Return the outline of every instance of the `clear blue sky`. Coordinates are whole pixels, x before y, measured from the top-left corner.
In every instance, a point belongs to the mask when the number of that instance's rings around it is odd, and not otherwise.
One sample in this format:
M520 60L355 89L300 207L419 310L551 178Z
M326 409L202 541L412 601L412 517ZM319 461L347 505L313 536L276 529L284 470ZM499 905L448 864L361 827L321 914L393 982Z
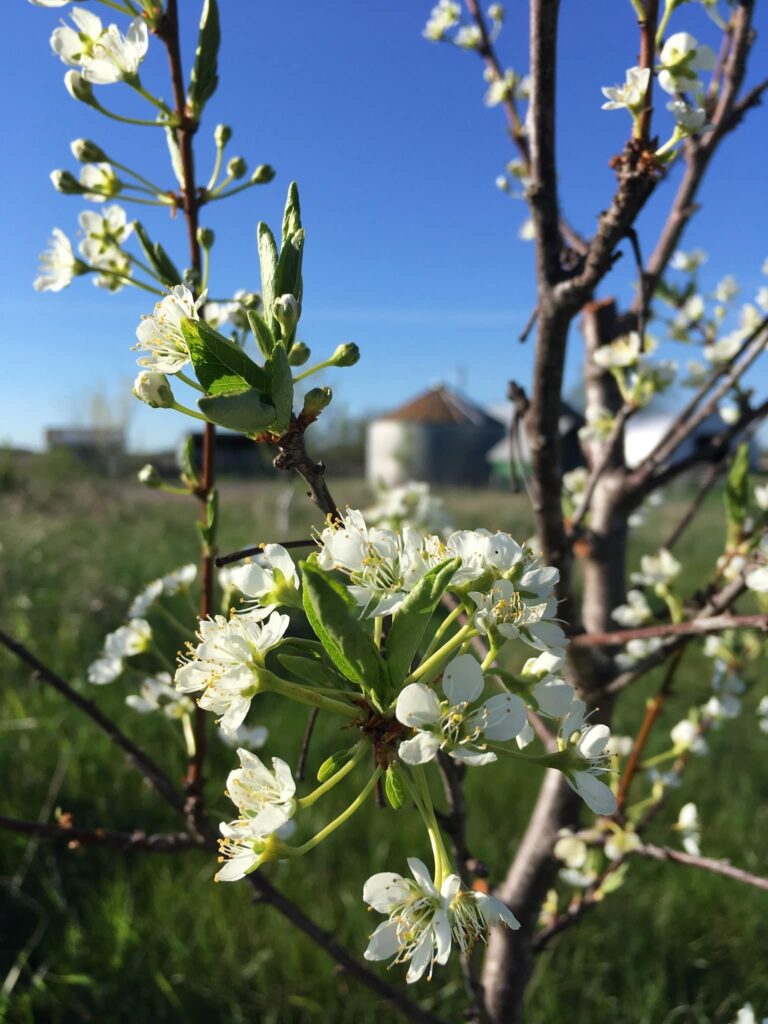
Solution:
M277 167L275 182L204 210L203 222L216 230L212 292L259 287L254 227L260 218L278 225L287 183L298 178L308 236L302 335L318 357L347 339L359 342L363 357L357 367L327 376L340 402L354 413L394 406L436 379L462 383L473 398L486 402L502 401L508 377L528 382L533 347L515 340L533 305L532 247L516 239L525 207L496 191L494 179L512 155L500 111L484 109L480 62L475 55L421 39L430 0L336 0L325 3L291 0L222 0L221 85L195 143L202 180L213 156L211 134L216 122L227 121L236 129L230 152ZM161 131L117 126L70 99L62 84L64 66L49 51L48 37L63 11L48 10L15 0L3 10L5 27L2 186L4 242L0 250L3 366L0 441L39 447L45 426L86 420L89 396L102 389L116 405L135 375L134 329L152 297L130 288L113 297L82 279L57 296L32 291L38 255L55 224L74 237L82 200L56 194L47 180L51 168L77 168L68 151L71 139L90 136L118 159L154 176L165 157ZM608 160L624 144L629 120L624 112L601 112L600 85L616 84L636 60L637 34L628 0L563 1L558 138L564 211L578 228L589 233L613 189ZM768 208L765 201L766 110L760 108L724 147L701 193L702 211L684 242L711 251L704 279L709 286L726 273L737 275L748 299L761 282L759 267L768 252ZM183 427L175 413L135 406L130 428L134 447L148 448L174 445ZM526 71L524 4L509 4L509 19L499 47L506 64ZM649 251L672 193L669 183L661 188L640 222L642 243ZM715 44L715 31L699 4L683 6L673 25ZM145 222L184 263L182 227L151 211ZM761 4L751 81L766 73L768 16ZM153 41L142 77L169 95L160 46ZM185 59L190 59L199 2L181 0ZM631 295L631 261L626 258L602 291ZM108 107L138 110L122 86L107 86L100 93ZM577 381L582 346L574 331L568 369L570 382ZM107 9L88 4L108 21Z

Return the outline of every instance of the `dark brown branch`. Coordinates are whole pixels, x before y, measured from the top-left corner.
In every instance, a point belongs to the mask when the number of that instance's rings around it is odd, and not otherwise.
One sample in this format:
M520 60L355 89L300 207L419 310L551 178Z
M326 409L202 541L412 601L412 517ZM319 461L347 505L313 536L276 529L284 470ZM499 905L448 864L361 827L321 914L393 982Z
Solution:
M266 543L261 543L232 552L225 555L217 556L215 562L216 567L222 567L245 559L263 552ZM316 542L311 539L280 541L279 544L288 550L315 546Z
M756 875L743 869L735 867L726 861L692 855L681 851L649 844L644 844L632 852L637 855L652 859L670 862L692 867L717 874L768 892L768 878Z
M329 955L340 967L415 1024L441 1024L439 1018L417 1006L403 993L392 986L377 974L353 957L344 947L339 944L331 933L322 929L281 893L261 874L261 873L257 872L247 876L257 896L275 908L289 921Z
M601 633L581 634L572 638L571 643L581 647L604 646L621 646L632 640L674 636L699 635L731 629L747 628L768 631L768 614L742 615L724 614L680 623L669 623Z
M302 740L295 775L296 781L302 781L305 779L306 767L310 745L319 712L317 708L313 708L309 714L307 723Z
M644 104L644 108L640 117L639 130L640 142L645 145L649 144L652 112L652 99L654 79L653 71L656 51L656 35L658 16L659 0L644 0L644 17L638 21L641 37L640 44L639 67L650 71Z
M156 33L165 45L168 56L177 126L175 130L182 171L181 195L183 211L187 230L191 266L197 277L194 287L195 292L200 290L201 250L198 238L199 216L199 195L196 187L193 140L199 124L187 108L182 63L177 0L167 0L165 12L156 29ZM207 746L207 717L204 709L195 706L193 727L196 748L188 760L185 784L189 820L197 831L203 831L205 827L204 787L205 783L204 770ZM200 522L205 525L208 518L208 503L215 487L215 425L206 422L203 437L201 479L196 491L200 506ZM206 618L212 613L213 601L215 540L203 544L200 563L200 618Z
M293 428L281 437L269 442L278 452L272 463L278 470L294 471L302 478L309 488L308 495L314 503L326 516L330 516L332 520L340 520L340 513L325 481L325 465L321 462L316 462L310 458L306 450L303 429L296 423Z
M129 832L119 832L97 827L92 828L63 824L29 821L5 817L0 817L0 830L55 841L65 842L72 848L80 846L106 846L119 849L124 852L165 853L181 852L201 848L201 841L187 833L148 834L140 830Z
M120 730L116 723L100 710L97 705L77 692L63 679L44 664L23 645L0 629L0 642L31 670L34 676L50 686L91 719L125 755L128 760L155 788L171 806L178 810L183 810L184 804L183 798L170 779L154 761Z

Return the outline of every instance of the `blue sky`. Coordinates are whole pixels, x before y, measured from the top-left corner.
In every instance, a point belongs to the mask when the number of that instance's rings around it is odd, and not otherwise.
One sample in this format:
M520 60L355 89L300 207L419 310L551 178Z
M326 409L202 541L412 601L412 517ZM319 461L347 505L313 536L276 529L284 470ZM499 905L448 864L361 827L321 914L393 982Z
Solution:
M462 384L471 396L486 403L502 401L509 377L528 383L533 348L515 340L533 305L532 247L516 238L525 207L498 192L493 181L512 154L500 111L484 108L480 61L474 55L421 39L430 0L308 1L222 0L221 85L195 142L200 178L205 181L213 158L212 130L222 120L236 132L229 152L278 169L274 183L205 209L202 222L216 230L211 290L218 295L259 285L254 226L262 219L278 226L288 181L300 182L307 240L302 336L318 357L349 339L361 345L362 359L356 367L327 375L339 405L356 414L393 407L436 380ZM114 124L70 99L62 84L65 68L49 51L48 36L64 11L46 10L15 0L4 11L7 44L4 56L3 152L0 161L4 232L0 263L4 384L0 420L0 442L38 447L46 425L87 422L91 397L98 392L119 409L136 371L132 346L137 318L151 306L152 297L130 288L113 297L82 279L58 295L33 292L38 257L54 224L74 236L81 199L57 195L47 179L52 168L77 169L68 145L76 137L91 137L119 160L168 181L162 132ZM558 137L563 208L576 227L588 234L613 191L608 159L624 144L629 120L624 112L601 112L600 86L617 83L636 60L637 34L628 0L564 0L560 56ZM768 253L764 165L767 111L760 107L725 145L700 194L702 209L684 243L711 252L702 280L710 286L727 272L737 275L748 299L763 281L758 269ZM184 427L176 413L131 406L131 443L142 450L174 445ZM524 4L513 4L499 47L504 64L526 71ZM650 252L672 192L671 182L660 188L640 221L641 243ZM181 224L151 210L144 223L184 263L184 236ZM673 25L714 44L716 31L697 3L683 6ZM169 91L160 46L152 42L142 78L167 96ZM766 70L768 16L761 4L751 82ZM632 264L627 253L601 293L631 296ZM99 92L107 106L137 114L140 109L122 86L107 86ZM181 0L186 61L191 57L198 6L197 0ZM581 360L580 337L573 330L567 380L577 382Z

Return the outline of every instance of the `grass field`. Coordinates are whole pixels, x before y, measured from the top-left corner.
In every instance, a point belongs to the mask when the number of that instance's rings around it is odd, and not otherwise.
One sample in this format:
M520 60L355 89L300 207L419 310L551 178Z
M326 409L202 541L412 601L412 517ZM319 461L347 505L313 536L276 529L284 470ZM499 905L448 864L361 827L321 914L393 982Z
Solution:
M204 853L144 856L40 844L0 832L0 984L6 979L0 1019L11 1022L144 1021L378 1024L395 1018L271 910L252 904L246 884L213 885L213 860ZM672 865L633 861L628 884L542 954L529 994L530 1024L699 1024L731 1021L746 999L768 1015L768 894ZM85 481L69 492L62 484L0 494L0 622L69 680L95 698L178 779L185 757L174 723L126 709L124 683L96 689L84 682L85 666L97 655L104 634L121 622L129 599L148 579L195 558L194 512L185 501L127 486L124 490ZM71 813L80 825L168 830L178 827L174 817L93 726L36 682L3 652L0 656L0 814L34 819L47 801ZM712 756L692 762L686 789L674 794L653 833L663 843L682 803L695 797L703 821L703 851L768 875L768 737L758 731L751 711L765 683L757 679L743 718L712 735ZM268 876L353 950L362 952L371 924L360 897L363 880L376 869L404 870L406 854L427 855L422 833L410 815L369 808L301 863L271 865ZM472 774L469 795L473 852L490 866L492 882L504 872L535 795L538 774L513 763L495 766L492 786L485 771ZM274 538L277 487L265 484L223 488L223 549ZM523 499L494 493L458 492L445 495L457 525L487 525L527 536L531 525ZM716 495L678 550L690 568L684 585L692 590L710 572L723 526ZM266 698L253 707L249 722L264 721L272 731L266 751L294 761L306 719L302 712L287 720L281 708ZM450 1022L462 1020L463 991L455 963L412 993ZM661 723L667 729L708 693L708 674L694 657ZM234 753L212 738L210 801L216 814L231 816L221 789ZM651 676L630 693L618 711L616 731L632 732L655 681ZM677 500L656 511L639 536L637 549L655 547L682 507ZM310 505L297 494L290 534L304 536L313 515ZM314 767L341 743L326 725L312 749ZM362 485L341 483L336 497L354 504L363 499Z

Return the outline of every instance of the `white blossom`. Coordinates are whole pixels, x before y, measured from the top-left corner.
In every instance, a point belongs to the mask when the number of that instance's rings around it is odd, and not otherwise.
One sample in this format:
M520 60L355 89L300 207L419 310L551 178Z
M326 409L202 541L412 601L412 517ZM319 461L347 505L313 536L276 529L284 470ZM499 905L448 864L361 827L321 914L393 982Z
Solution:
M520 639L539 650L562 649L567 641L563 630L555 620L557 609L557 599L552 593L556 579L544 577L546 570L536 570L526 574L517 582L503 578L495 582L488 593L470 592L469 596L477 606L473 621L476 628L483 634L499 635L505 639ZM555 569L548 567L554 574L559 572Z
M423 764L434 758L440 749L444 749L453 757L470 765L484 765L496 760L496 755L485 750L485 741L507 741L519 734L527 720L525 704L520 698L507 692L496 694L480 702L484 687L483 670L472 655L466 654L453 659L445 668L441 686L446 699L441 701L431 688L418 682L407 685L398 696L395 713L399 722L415 730L414 736L399 743L398 754L404 762L412 765Z
M608 726L603 724L587 725L584 717L585 705L581 700L574 700L571 711L562 722L559 733L561 742L572 754L572 761L564 771L568 783L594 813L601 815L612 815L616 808L616 798L610 787L600 780L598 776L609 770L605 764L610 733Z
M122 183L109 163L102 162L100 163L90 163L83 166L80 173L80 185L85 189L84 197L94 202L99 203L105 202L107 198L118 194L122 189ZM113 206L111 210L120 210L120 207ZM126 232L126 239L130 232ZM81 214L81 226L83 226Z
M296 603L298 599L299 578L291 556L283 546L278 544L266 544L261 552L255 555L244 564L230 571L227 578L229 585L234 586L246 596L256 599L264 605Z
M701 91L702 86L696 72L713 70L717 60L715 53L709 46L699 44L693 36L685 32L678 32L669 37L662 48L659 59L663 69L659 72L658 80L661 87L670 94Z
M630 332L629 334L618 338L611 342L597 348L593 355L593 360L596 364L604 369L626 368L636 366L642 350L642 342L638 332Z
M689 719L683 719L674 726L670 733L675 749L679 754L689 751L695 754L704 754L708 752L707 744L698 725Z
M612 613L612 618L620 625L626 628L635 628L646 624L652 621L653 614L643 592L639 590L633 589L627 592L627 603L616 607Z
M190 355L179 326L183 317L198 321L200 308L205 303L205 294L196 299L186 285L176 285L170 294L157 303L152 314L143 318L136 332L138 343L133 349L148 353L137 360L138 365L161 373L174 374L190 362Z
M673 269L689 273L694 272L707 262L708 256L704 250L700 249L696 249L688 252L677 250L671 258L670 265Z
M429 485L424 482L411 480L399 486L381 489L377 495L377 504L363 512L364 519L369 525L395 530L401 530L407 526L421 532L443 535L448 531L449 518L442 500L431 493Z
M639 114L643 108L650 78L650 69L635 66L627 69L625 83L619 86L603 87L602 91L607 100L602 106L603 110L626 109L634 115Z
M675 828L681 833L682 843L686 852L693 856L700 856L700 824L697 807L694 803L690 802L681 807Z
M70 239L58 228L53 228L49 249L40 255L41 267L39 276L34 280L34 287L36 291L48 291L57 292L68 286L74 277L83 273L86 269L75 256Z
M640 562L640 572L632 572L630 578L632 582L644 585L667 585L675 579L682 570L682 566L667 549L661 548L655 555L643 555Z
M77 30L65 25L54 30L50 40L52 49L67 66L80 67L82 76L87 81L94 84L109 84L135 77L148 48L148 30L146 22L138 17L131 21L123 37L115 24L105 28L97 16L82 8L74 7L70 13Z
M149 713L160 710L166 717L176 720L192 714L194 710L194 704L192 700L173 688L171 674L163 672L151 677L146 678L141 685L139 694L126 696L126 704L134 710L141 713Z
M270 732L266 726L254 726L250 727L243 724L231 732L220 728L217 734L226 745L232 748L242 747L250 750L262 748L266 743Z
M200 707L221 715L221 727L228 731L236 730L245 719L252 699L258 688L257 673L267 652L281 640L289 623L288 616L274 613L264 622L266 610L253 610L247 614L235 616L228 620L221 616L201 621L198 636L201 642L195 647L189 645L189 656L178 669L175 676L176 687L183 693L204 691L198 702Z
M139 373L134 382L133 393L138 399L153 408L171 408L174 403L173 393L165 374L144 370Z
M472 50L479 49L483 42L481 30L477 25L464 25L458 29L454 38L455 45L465 49Z
M432 9L429 19L423 32L424 37L432 41L439 41L443 39L447 31L457 25L461 16L461 5L453 0L439 0L438 4Z

